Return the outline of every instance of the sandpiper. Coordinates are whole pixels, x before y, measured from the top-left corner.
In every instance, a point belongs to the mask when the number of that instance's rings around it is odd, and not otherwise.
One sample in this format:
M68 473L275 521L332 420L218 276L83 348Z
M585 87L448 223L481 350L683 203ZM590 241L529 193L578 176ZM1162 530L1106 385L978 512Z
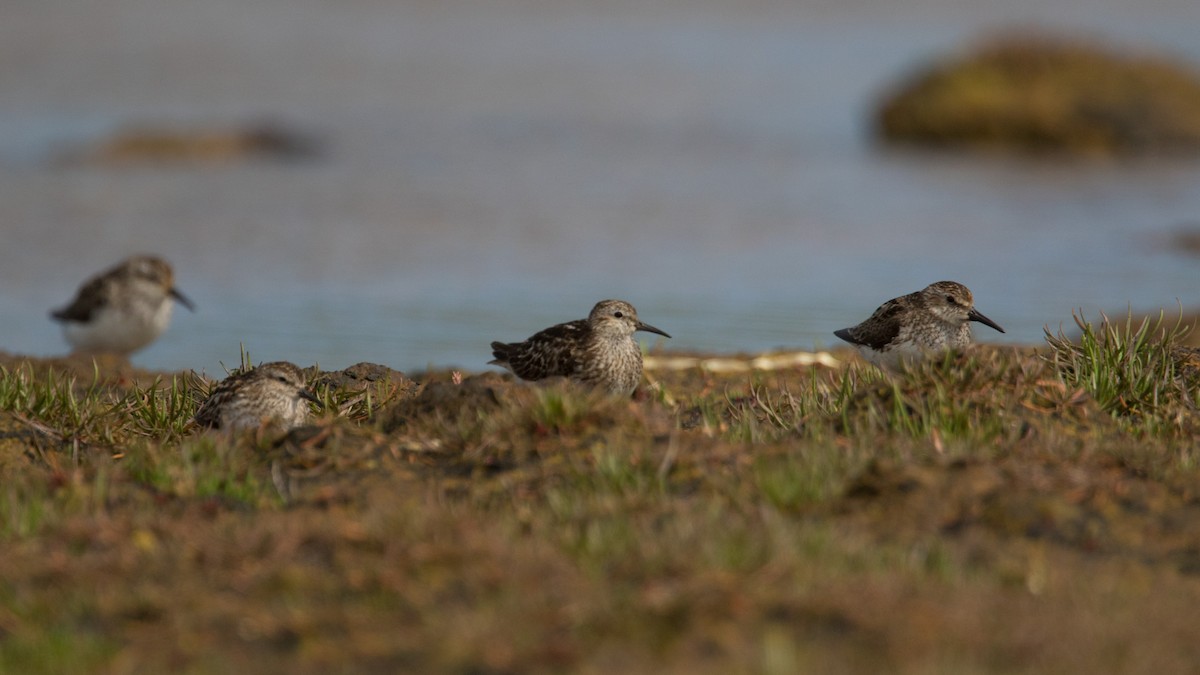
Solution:
M174 287L174 275L171 266L161 258L148 255L137 255L129 258L89 280L81 287L70 305L50 313L53 318L62 323L65 338L76 352L116 353L125 357L150 343L160 335L170 322L175 300L194 312L192 303Z
M835 331L836 336L857 346L862 355L877 366L895 368L903 361L917 361L931 352L965 348L973 341L969 321L977 321L1004 333L1000 326L975 309L971 292L962 284L951 281L941 281L931 284L922 290L890 300L882 305L866 320L855 326Z
M637 331L648 331L670 338L668 333L639 321L635 308L627 302L609 299L597 303L586 319L559 324L540 331L523 342L511 343L491 342L494 359L488 363L505 367L521 379L534 380L559 376L602 389L614 395L631 396L636 389L642 377L642 356L640 347L632 336Z
M305 424L310 416L308 401L320 403L319 399L307 388L304 375L300 368L289 362L281 361L262 364L252 369L226 377L202 404L194 417L195 422L201 426L230 431L253 429L270 424L286 430Z

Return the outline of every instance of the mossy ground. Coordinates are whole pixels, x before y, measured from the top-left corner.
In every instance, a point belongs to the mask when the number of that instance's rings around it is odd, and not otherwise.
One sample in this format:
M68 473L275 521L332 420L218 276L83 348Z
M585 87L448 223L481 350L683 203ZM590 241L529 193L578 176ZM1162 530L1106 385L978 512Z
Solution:
M323 377L319 391L346 414L284 436L263 432L230 439L187 429L186 413L210 384L199 379L61 362L5 361L0 378L0 546L0 672L864 672L1185 672L1200 662L1194 611L1200 603L1200 481L1194 375L1169 328L1115 322L1035 350L984 346L887 377L861 364L727 375L690 371L650 373L646 392L633 401L609 399L567 385L525 386L496 374L426 373L414 379Z

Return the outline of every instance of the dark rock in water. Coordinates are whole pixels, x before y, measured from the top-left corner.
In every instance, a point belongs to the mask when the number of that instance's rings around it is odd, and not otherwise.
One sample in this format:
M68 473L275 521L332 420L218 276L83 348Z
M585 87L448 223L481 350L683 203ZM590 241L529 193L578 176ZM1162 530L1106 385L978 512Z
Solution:
M884 140L929 147L1014 150L1026 152L1090 155L1186 154L1200 152L1200 76L1189 69L1162 58L1119 54L1086 41L1027 35L1003 37L989 42L973 53L941 62L916 75L885 99L877 114L878 131Z
M57 156L60 164L214 163L264 159L279 161L298 161L315 159L323 153L323 145L316 136L273 121L267 121L225 128L174 128L164 125L142 125L130 126L94 143L71 149Z
M1170 235L1164 247L1175 252L1196 256L1200 256L1200 223L1185 223L1177 228L1176 232Z

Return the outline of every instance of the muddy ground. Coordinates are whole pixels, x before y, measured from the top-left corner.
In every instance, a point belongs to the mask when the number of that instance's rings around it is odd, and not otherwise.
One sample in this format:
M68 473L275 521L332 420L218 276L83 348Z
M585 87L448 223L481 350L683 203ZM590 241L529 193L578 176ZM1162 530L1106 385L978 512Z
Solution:
M322 393L338 392L344 413L285 435L264 431L231 438L174 426L211 384L183 374L149 373L115 361L1 359L9 380L26 372L31 389L72 371L80 409L109 410L95 419L0 392L0 461L6 480L0 495L0 672L851 672L1194 672L1200 663L1195 617L1200 601L1200 489L1195 422L1190 407L1115 415L1084 389L1071 387L1040 349L985 348L886 379L839 351L835 364L719 374L696 369L648 371L646 384L632 402L602 397L559 383L532 387L496 373L401 373L366 365L313 378ZM179 409L155 423L140 412L173 377L185 393Z

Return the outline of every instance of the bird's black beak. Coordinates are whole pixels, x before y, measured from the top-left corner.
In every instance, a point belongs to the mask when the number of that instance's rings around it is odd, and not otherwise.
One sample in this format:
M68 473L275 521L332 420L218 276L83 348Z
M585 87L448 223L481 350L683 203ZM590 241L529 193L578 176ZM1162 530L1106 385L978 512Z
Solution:
M968 319L972 321L976 321L984 324L1002 333L1005 333L1004 329L987 317L973 308L968 312Z
M303 399L316 403L319 408L324 409L324 405L320 398L313 392L306 388L299 389L298 395Z
M175 288L171 288L168 292L169 295L185 307L190 311L195 311L193 304L190 300Z
M668 338L672 338L668 333L648 324L638 321L636 325L636 330L650 332L658 334Z

